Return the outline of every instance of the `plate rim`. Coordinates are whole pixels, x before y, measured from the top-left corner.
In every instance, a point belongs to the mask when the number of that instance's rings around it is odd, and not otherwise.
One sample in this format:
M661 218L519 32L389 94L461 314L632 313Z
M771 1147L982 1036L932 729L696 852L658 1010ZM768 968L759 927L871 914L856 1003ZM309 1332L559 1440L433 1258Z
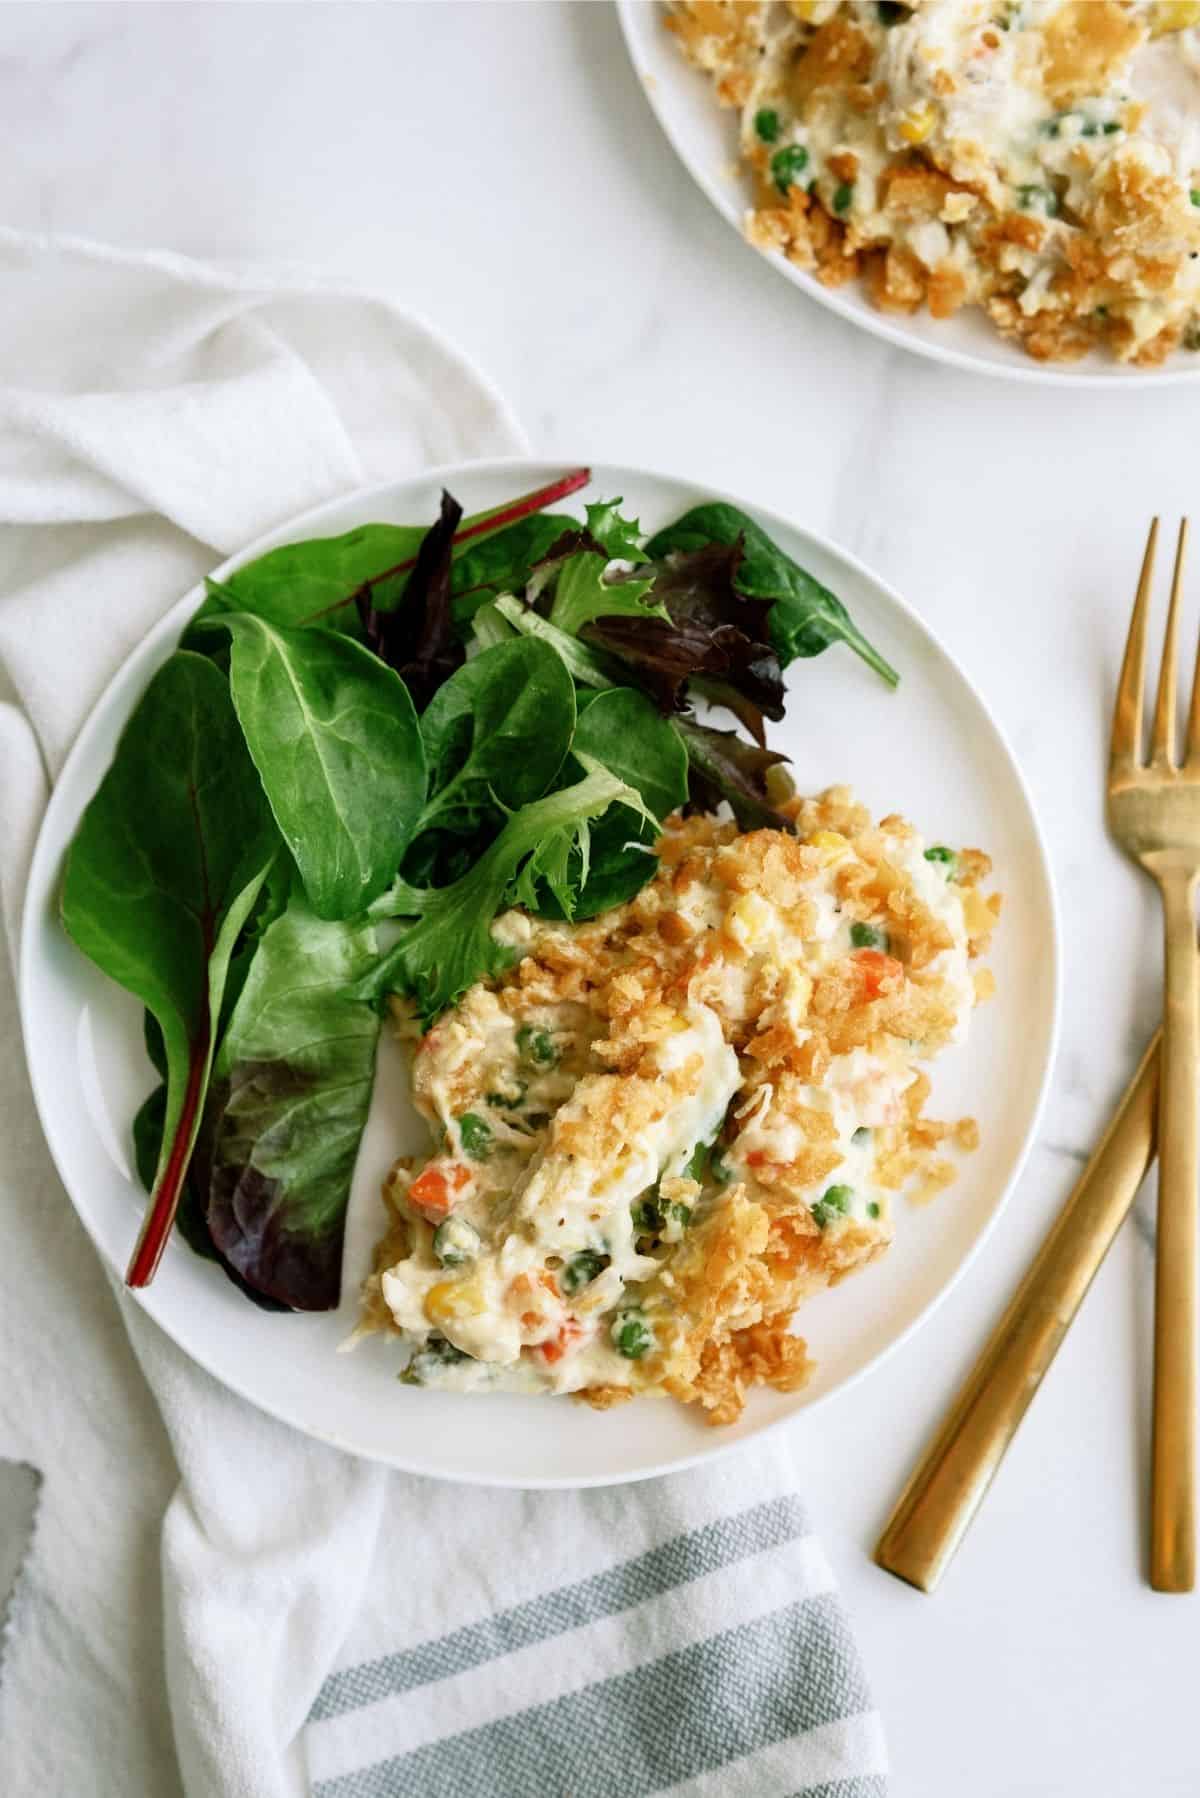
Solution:
M863 300L857 304L844 298L840 290L826 287L807 271L797 267L780 251L758 249L747 241L738 210L714 177L685 151L660 92L660 74L642 68L636 17L661 10L661 0L615 0L621 35L636 83L675 157L749 252L769 264L803 294L836 316L896 348L947 366L993 378L1073 390L1131 391L1185 384L1200 380L1200 366L1139 369L1115 363L1110 367L1042 364L1029 357L1008 363L965 349L919 338ZM997 332L997 343L1007 342ZM687 67L680 62L679 74Z
M1047 843L1030 789L1007 734L969 675L916 609L854 553L795 518L725 489L651 464L522 454L440 464L416 473L357 488L309 508L275 526L226 559L174 602L117 667L83 720L54 783L37 834L22 905L18 945L18 1012L25 1058L41 1133L73 1210L97 1253L102 1272L115 1275L118 1304L137 1306L191 1362L255 1408L313 1440L409 1474L473 1487L524 1490L584 1490L636 1483L716 1461L766 1439L859 1385L926 1325L974 1265L1010 1203L1038 1137L1057 1061L1061 1025L1063 968L1060 905ZM433 1470L425 1463L354 1446L254 1392L247 1381L209 1367L154 1308L153 1287L130 1293L83 1205L75 1197L46 1119L53 1114L44 1096L41 1068L30 1051L36 934L42 920L34 895L53 896L60 874L51 840L66 799L59 801L84 765L87 739L131 661L169 638L203 595L204 579L223 579L273 546L311 533L322 519L421 482L451 482L464 473L485 478L505 471L619 467L623 479L661 481L685 488L706 500L733 504L787 533L797 533L879 591L949 665L990 725L1024 809L1046 901L1052 969L1051 1000L1042 1070L1020 1148L980 1230L950 1275L909 1323L834 1387L738 1436L724 1440L714 1430L712 1444L649 1466L610 1473L530 1477Z

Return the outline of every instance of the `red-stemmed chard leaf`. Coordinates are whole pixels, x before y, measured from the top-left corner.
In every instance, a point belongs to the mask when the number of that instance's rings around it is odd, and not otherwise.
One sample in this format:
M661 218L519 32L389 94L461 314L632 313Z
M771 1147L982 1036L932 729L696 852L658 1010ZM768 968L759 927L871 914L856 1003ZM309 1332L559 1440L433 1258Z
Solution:
M456 530L451 559L456 560L475 545L566 499L591 481L591 468L582 467L522 496L470 517ZM389 567L366 576L354 590L302 621L310 624L327 622L329 613L348 607L361 610L362 602L371 603L378 597L381 584L409 579L417 564L419 550Z
M208 1088L215 1034L230 957L280 845L269 808L241 733L224 676L205 657L179 651L160 667L125 727L110 767L86 811L68 855L62 897L62 921L74 941L102 970L139 998L161 1026L166 1070L166 1093L159 1158L149 1207L126 1277L130 1287L146 1286L153 1277L170 1233L190 1163Z
M359 629L357 605L360 595L381 612L400 605L427 529L422 525L366 523L336 537L311 538L281 546L243 565L219 585L213 584L199 616L206 617L224 611L246 611L285 628L323 627L356 635ZM456 534L452 554L455 565L495 537L588 485L591 470L579 468L533 491L465 519ZM561 522L536 538L543 547L562 527ZM472 575L470 581L455 582L455 592L483 577Z
M175 1229L196 1255L212 1262L256 1306L271 1312L292 1309L257 1291L219 1254L211 1238L206 1217L206 1208L211 1166L211 1120L214 1108L210 1102L205 1108L192 1159L176 1211ZM164 1082L153 1090L136 1114L133 1123L135 1163L139 1177L148 1192L153 1190L162 1136L162 1126L166 1100L166 1087Z

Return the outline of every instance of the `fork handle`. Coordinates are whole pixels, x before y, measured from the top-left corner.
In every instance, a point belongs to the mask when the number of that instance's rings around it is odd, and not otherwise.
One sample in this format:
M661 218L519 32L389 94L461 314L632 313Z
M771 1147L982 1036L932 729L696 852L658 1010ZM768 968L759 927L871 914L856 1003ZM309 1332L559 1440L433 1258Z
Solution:
M1153 1157L1161 1033L1156 1033L1110 1124L898 1502L874 1553L878 1565L924 1591L931 1592L948 1566L1131 1205Z
M1158 1120L1159 1160L1155 1308L1151 1534L1151 1585L1161 1592L1187 1592L1195 1583L1196 1392L1197 1269L1198 1091L1200 1084L1200 1006L1198 996L1195 912L1196 871L1189 869L1167 869L1159 872L1165 922L1165 980L1163 1041Z

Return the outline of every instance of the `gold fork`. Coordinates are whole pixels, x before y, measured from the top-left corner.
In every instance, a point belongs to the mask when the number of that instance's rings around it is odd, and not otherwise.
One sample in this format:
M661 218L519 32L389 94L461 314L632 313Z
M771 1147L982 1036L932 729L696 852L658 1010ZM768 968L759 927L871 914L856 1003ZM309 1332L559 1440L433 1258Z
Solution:
M1157 518L1151 526L1132 616L1113 717L1108 794L1109 825L1120 846L1158 882L1163 903L1165 960L1163 1038L1158 1117L1159 1179L1156 1267L1151 1532L1151 1584L1161 1592L1191 1591L1195 1578L1196 1379L1198 1080L1200 1076L1200 994L1195 917L1196 882L1200 869L1200 655L1194 680L1182 764L1176 761L1176 639L1187 531L1185 519L1179 534L1148 761L1141 758L1148 613L1158 527Z

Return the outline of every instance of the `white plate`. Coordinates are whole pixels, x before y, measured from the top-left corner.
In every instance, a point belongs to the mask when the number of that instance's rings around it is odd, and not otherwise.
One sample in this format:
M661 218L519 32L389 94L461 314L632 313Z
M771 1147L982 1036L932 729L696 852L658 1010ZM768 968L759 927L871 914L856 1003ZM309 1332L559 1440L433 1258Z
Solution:
M1155 386L1200 378L1200 354L1181 353L1160 369L1134 369L1096 354L1075 363L1051 365L1040 364L1002 337L977 308L966 308L948 320L936 321L924 313L910 318L885 315L871 305L856 282L831 290L778 252L755 251L747 242L746 253L764 255L790 281L818 303L888 342L950 365L992 375L1071 387ZM640 84L666 136L692 177L745 243L743 224L750 202L750 186L738 169L737 111L718 107L708 78L686 62L671 34L664 29L659 0L616 0L624 38Z
M1021 1166L1042 1105L1057 1031L1058 960L1055 904L1047 861L1026 789L1004 740L965 677L902 601L846 553L748 501L736 501L757 514L782 545L845 600L857 621L903 675L895 695L842 646L789 670L790 715L772 739L791 753L803 788L848 781L877 812L902 811L934 839L985 847L1007 900L994 958L1000 997L975 1015L969 1044L938 1061L934 1114L978 1116L983 1142L954 1187L929 1208L901 1207L895 1245L882 1260L804 1309L801 1326L819 1366L811 1386L797 1394L756 1393L736 1427L716 1431L671 1402L647 1400L600 1414L576 1403L512 1396L466 1397L405 1388L397 1382L398 1347L379 1338L346 1355L334 1352L355 1321L355 1294L382 1216L377 1189L394 1155L421 1147L425 1130L408 1104L399 1051L387 1045L354 1184L342 1306L338 1314L285 1316L257 1310L210 1264L173 1239L152 1286L136 1299L199 1364L254 1403L316 1437L409 1470L479 1483L576 1487L643 1477L713 1456L835 1392L902 1340L949 1287L981 1244ZM64 853L134 704L203 596L197 588L172 609L118 673L82 731L54 791L34 857L22 937L20 1003L34 1091L51 1152L82 1220L110 1267L123 1272L146 1200L132 1170L128 1125L153 1080L142 1049L139 1008L75 949L57 922L57 895ZM560 475L564 465L509 461L451 469L335 502L292 522L226 564L219 577L281 542L342 532L369 520L432 520L443 482L473 513ZM647 529L659 527L701 499L726 497L648 471L595 466L592 488L570 503L620 494Z

